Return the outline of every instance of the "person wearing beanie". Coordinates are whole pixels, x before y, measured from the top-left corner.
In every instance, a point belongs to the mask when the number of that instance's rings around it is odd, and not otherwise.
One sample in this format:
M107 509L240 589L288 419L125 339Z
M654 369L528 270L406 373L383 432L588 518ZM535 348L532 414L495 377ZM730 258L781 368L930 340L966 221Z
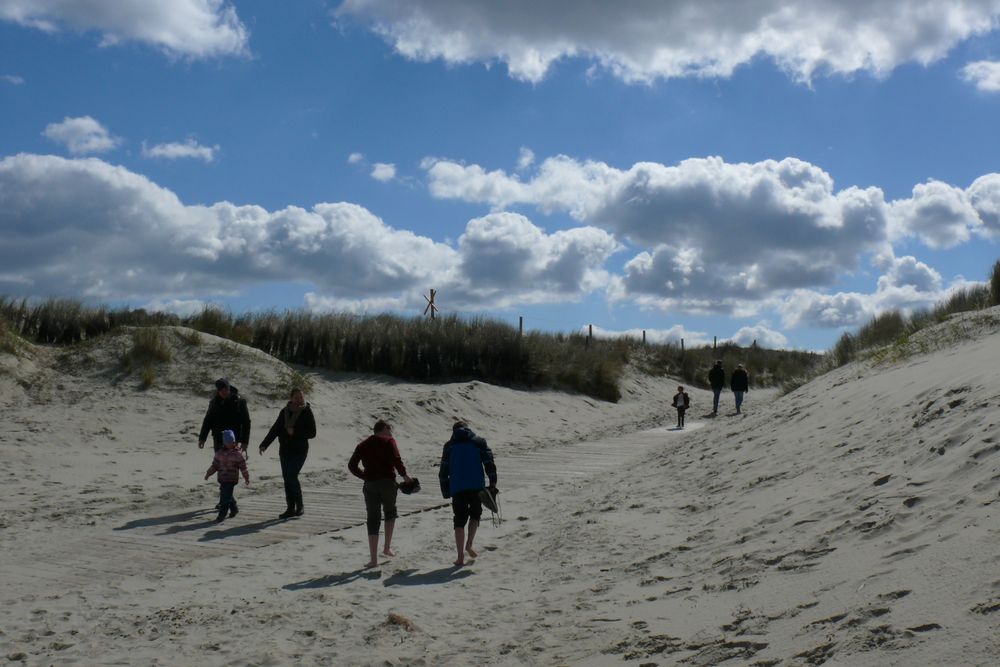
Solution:
M241 472L247 485L250 486L250 479L245 458L242 451L237 447L237 440L233 431L226 429L222 433L223 448L215 454L212 464L205 474L205 480L209 479L213 474L218 473L218 481L220 489L219 513L215 522L222 522L227 516L234 517L239 513L234 493Z
M213 439L213 448L215 452L221 451L223 445L222 436L223 431L230 430L234 433L238 447L246 454L249 444L251 421L246 400L239 395L239 390L223 377L215 382L216 392L210 402L203 421L198 441L198 447L203 448L210 432Z
M316 437L316 422L310 405L305 399L303 390L294 387L290 392L290 398L286 406L280 411L273 425L258 447L261 456L277 437L279 444L279 457L284 484L287 509L278 518L286 519L302 515L304 510L301 487L298 477L308 455L309 439Z

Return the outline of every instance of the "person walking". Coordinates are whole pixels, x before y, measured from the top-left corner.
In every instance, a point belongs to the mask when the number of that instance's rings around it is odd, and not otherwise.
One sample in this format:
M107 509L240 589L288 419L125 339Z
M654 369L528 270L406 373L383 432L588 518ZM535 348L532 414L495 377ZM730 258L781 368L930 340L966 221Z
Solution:
M443 497L452 499L454 533L457 558L453 565L464 566L466 553L474 559L478 554L472 545L482 516L482 504L479 493L486 487L486 479L489 479L489 494L496 495L497 472L493 455L485 440L473 432L465 421L459 420L453 424L451 438L444 446L439 469L439 480ZM464 532L468 522L468 537Z
M301 487L298 477L307 458L309 447L309 439L316 437L316 425L311 406L305 399L304 392L298 387L291 389L289 400L285 407L280 410L274 423L259 445L259 454L263 454L277 437L279 444L279 458L283 480L287 507L285 512L280 514L279 518L286 519L302 515L304 511Z
M378 420L373 427L374 434L359 443L348 463L350 472L364 481L363 490L367 514L366 523L368 534L370 557L366 567L376 567L378 563L378 548L379 531L383 513L385 522L385 536L382 554L389 557L394 556L391 547L395 520L398 515L396 503L398 489L395 478L397 472L410 484L412 480L408 475L400 455L397 443L393 437L391 424L383 420Z
M708 373L709 384L713 392L713 406L712 415L717 416L721 393L725 386L725 373L721 360L716 360L713 366Z
M741 414L741 406L743 402L745 393L749 392L749 378L748 373L742 364L738 364L736 369L732 372L730 385L731 389L734 394L735 405L737 414Z
M198 447L203 448L210 432L212 436L214 452L218 452L223 446L222 433L226 430L233 431L237 445L246 455L249 444L251 421L246 400L240 396L237 388L231 385L227 379L221 378L215 382L216 393L211 400L204 418L199 436Z
M231 518L238 514L238 508L234 493L241 472L248 487L250 486L250 479L245 458L242 451L237 447L238 444L234 432L227 429L222 432L223 448L214 455L213 462L205 474L205 480L209 479L213 474L218 473L218 481L220 489L219 513L216 519L216 523L223 521L227 515Z
M690 405L689 395L687 394L682 386L678 386L677 391L672 400L672 404L677 411L677 428L683 428L684 426L685 413Z

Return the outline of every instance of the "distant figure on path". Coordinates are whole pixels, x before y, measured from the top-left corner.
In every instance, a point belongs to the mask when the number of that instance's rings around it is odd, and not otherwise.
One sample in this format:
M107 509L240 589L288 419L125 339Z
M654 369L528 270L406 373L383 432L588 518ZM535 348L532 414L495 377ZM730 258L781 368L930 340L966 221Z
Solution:
M460 420L453 423L451 439L444 445L439 471L439 480L443 497L451 498L454 517L453 521L457 558L453 565L463 566L465 553L474 558L479 554L474 550L473 542L482 516L482 504L479 493L486 487L486 479L489 478L489 493L496 495L497 473L493 455L485 440L474 433L464 421ZM466 522L468 522L468 536L464 535Z
M677 391L672 400L672 405L677 409L677 428L684 428L684 423L685 413L690 405L689 395L685 392L683 386L678 386Z
M280 410L274 423L258 447L262 456L277 437L279 443L279 457L284 484L287 509L278 517L284 519L302 515L304 510L301 487L298 476L307 458L309 446L308 440L316 436L316 423L310 404L306 402L303 391L299 388L293 388L290 392L290 399L285 407Z
M382 553L386 556L394 556L391 547L395 519L399 516L396 508L397 488L395 477L397 471L409 483L411 479L407 474L389 424L383 420L378 420L373 427L374 434L359 443L347 465L351 473L364 480L363 490L366 508L370 559L366 567L374 567L378 565L377 551L379 532L383 511L385 519L385 539Z
M230 430L234 433L238 447L246 454L249 444L251 422L246 400L241 397L237 388L231 385L227 379L221 378L215 382L216 394L211 400L204 418L198 442L198 447L203 448L210 431L213 438L213 447L215 452L221 451L223 445L222 434L224 430Z
M713 405L712 416L717 415L721 393L725 386L725 372L723 368L721 360L716 360L708 375L709 383L713 392Z
M743 365L739 364L733 372L731 376L731 381L730 385L734 395L736 410L737 414L741 413L741 407L745 393L749 392L749 379L748 374Z
M245 458L242 451L238 448L235 433L229 429L222 432L223 448L215 454L213 462L205 474L206 481L217 472L220 489L219 513L215 521L222 522L227 516L234 517L239 513L234 493L241 472L247 485L250 486L250 479Z

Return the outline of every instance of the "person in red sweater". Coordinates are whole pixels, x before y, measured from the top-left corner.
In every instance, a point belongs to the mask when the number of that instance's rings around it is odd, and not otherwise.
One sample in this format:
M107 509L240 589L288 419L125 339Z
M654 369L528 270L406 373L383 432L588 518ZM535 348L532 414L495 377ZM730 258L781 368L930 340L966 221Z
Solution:
M370 560L365 567L376 567L378 563L378 540L383 511L385 520L385 537L382 555L394 556L391 547L394 523L398 515L396 507L397 487L395 479L397 471L408 484L411 480L402 461L397 444L393 437L391 425L380 419L373 427L374 434L359 443L348 463L350 472L364 481L363 490L366 508Z
M233 494L241 472L247 485L250 486L250 479L245 458L242 451L237 446L237 440L233 430L223 430L222 435L223 448L216 453L213 462L205 474L206 480L217 472L220 491L219 513L215 522L222 522L226 517L228 511L228 517L235 517L239 511Z

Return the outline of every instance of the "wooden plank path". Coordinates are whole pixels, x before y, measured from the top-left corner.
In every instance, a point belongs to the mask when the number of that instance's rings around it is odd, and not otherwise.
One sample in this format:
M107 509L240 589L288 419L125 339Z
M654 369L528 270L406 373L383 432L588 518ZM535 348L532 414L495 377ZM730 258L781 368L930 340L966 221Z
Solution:
M283 495L237 495L240 511L237 517L216 525L214 508L188 510L164 516L137 518L113 529L96 529L86 537L53 540L51 548L40 554L5 554L0 557L0 568L6 581L0 589L1 600L11 600L30 594L43 597L49 590L81 587L138 574L166 571L200 559L236 554L245 550L364 525L365 509L359 483L347 488L308 488L304 490L305 515L291 520L280 520L276 516L286 508ZM525 452L500 453L497 457L501 488L509 491L551 481L593 477L631 463L668 441L668 428L660 428L612 438L547 447ZM440 497L436 475L426 480L420 494L399 495L398 507L401 516L451 505Z

